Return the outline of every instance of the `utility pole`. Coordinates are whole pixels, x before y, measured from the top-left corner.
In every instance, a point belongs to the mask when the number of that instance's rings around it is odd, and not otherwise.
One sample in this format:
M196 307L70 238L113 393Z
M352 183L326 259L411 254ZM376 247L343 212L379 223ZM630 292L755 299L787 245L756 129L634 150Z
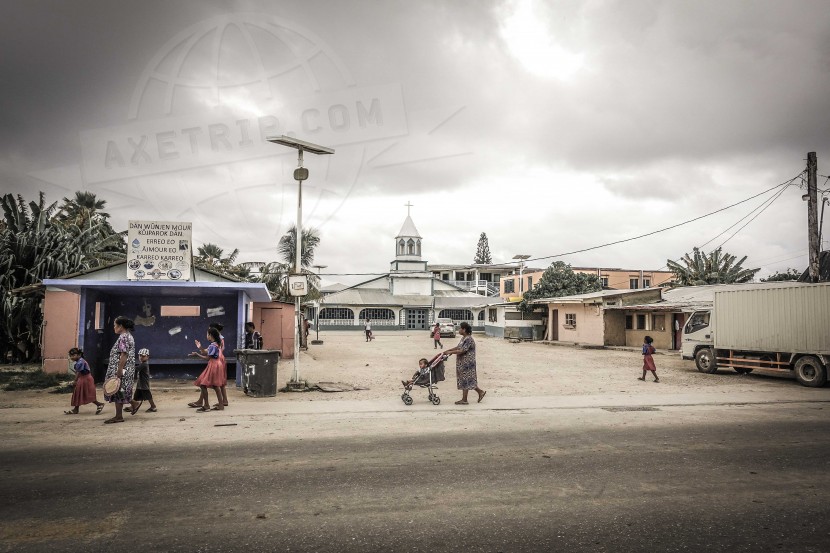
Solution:
M809 275L812 282L819 282L819 256L820 246L819 242L817 192L817 157L816 152L809 152L807 160L807 203L808 215L807 219L808 225L809 271Z

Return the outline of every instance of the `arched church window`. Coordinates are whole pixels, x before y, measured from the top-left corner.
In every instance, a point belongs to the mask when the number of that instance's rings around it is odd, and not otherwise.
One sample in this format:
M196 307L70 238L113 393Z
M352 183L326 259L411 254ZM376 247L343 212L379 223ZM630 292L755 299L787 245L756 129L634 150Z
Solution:
M373 322L385 321L394 323L395 319L396 319L395 314L391 309L381 308L367 308L361 310L359 314L359 320L364 321L368 318Z
M398 243L398 255L404 255L405 253L405 243L403 239L401 239Z
M320 319L335 320L354 320L354 314L352 310L348 308L323 308L320 312L319 317Z
M417 240L416 247L416 255L421 256L421 240Z
M472 322L474 320L472 311L464 309L445 309L440 311L438 317L441 318L450 318L457 323L457 322L464 321Z
M407 255L415 255L415 242L411 239L410 238L407 242Z

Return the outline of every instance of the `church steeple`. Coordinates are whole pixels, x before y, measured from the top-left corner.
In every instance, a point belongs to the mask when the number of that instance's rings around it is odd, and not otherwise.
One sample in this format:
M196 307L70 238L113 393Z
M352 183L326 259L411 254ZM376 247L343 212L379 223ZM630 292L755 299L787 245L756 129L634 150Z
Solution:
M410 215L409 211L412 205L409 201L406 205L408 211L407 216L399 232L395 238L396 248L396 260L411 260L420 261L421 255L422 238L414 224Z

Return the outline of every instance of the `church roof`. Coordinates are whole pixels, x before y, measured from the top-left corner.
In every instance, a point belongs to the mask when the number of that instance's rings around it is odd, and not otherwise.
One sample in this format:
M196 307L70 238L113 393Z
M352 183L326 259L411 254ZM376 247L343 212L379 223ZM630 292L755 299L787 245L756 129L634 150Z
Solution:
M405 220L401 229L395 238L406 237L411 237L422 238L414 224L410 216L408 215Z
M320 300L321 306L349 305L372 306L432 307L434 297L435 307L443 308L481 307L495 303L501 303L505 300L498 297L487 297L458 289L435 290L435 295L393 295L388 289L352 287L348 289L328 295Z

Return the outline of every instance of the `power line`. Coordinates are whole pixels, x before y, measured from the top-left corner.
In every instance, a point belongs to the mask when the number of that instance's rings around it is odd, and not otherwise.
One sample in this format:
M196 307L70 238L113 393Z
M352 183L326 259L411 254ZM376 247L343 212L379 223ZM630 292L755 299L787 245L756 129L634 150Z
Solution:
M780 191L775 195L772 198L760 211L731 235L725 240L719 244L718 248L722 247L725 243L729 241L756 218L760 215L774 203L789 187L789 184Z
M577 253L581 253L636 240L680 227L724 211L763 195L782 186L787 186L803 175L803 171L789 180L776 185L759 193L719 209L697 217L666 227L640 235L573 251L535 258L526 260L526 263L544 260L571 255ZM512 263L491 264L495 266L504 265L515 265Z

